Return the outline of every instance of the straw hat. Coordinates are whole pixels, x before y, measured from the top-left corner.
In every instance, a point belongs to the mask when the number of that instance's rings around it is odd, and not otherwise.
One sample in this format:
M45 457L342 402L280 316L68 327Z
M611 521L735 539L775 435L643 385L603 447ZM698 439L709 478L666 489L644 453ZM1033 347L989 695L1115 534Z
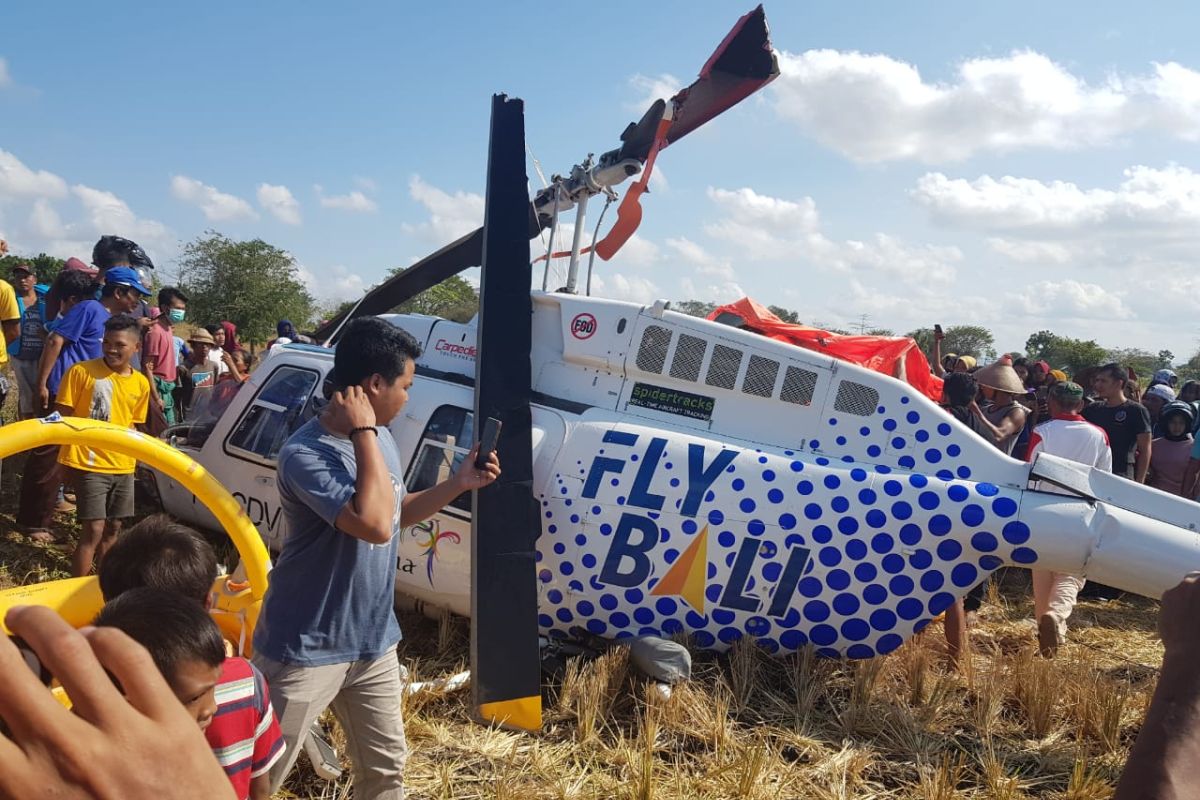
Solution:
M1012 365L1012 358L1006 355L996 362L980 369L973 374L979 385L989 387L995 390L1021 396L1027 391Z
M215 347L215 341L211 334L204 328L196 328L189 337L188 341L192 343L203 343Z

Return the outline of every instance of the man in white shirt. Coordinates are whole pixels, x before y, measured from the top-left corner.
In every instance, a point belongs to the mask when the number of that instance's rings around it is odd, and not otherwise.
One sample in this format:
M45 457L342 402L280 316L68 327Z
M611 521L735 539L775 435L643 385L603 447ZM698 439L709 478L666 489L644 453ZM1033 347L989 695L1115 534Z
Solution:
M1084 401L1084 390L1074 382L1058 382L1048 390L1048 404L1052 419L1036 427L1030 438L1027 460L1033 462L1039 453L1044 452L1107 471L1112 468L1112 454L1107 435L1103 429L1085 420L1079 413ZM1040 652L1047 658L1053 657L1059 646L1065 642L1067 628L1066 621L1074 608L1078 594L1085 582L1083 578L1068 574L1034 569L1032 575ZM1064 493L1056 487L1040 483L1034 487L1041 491Z

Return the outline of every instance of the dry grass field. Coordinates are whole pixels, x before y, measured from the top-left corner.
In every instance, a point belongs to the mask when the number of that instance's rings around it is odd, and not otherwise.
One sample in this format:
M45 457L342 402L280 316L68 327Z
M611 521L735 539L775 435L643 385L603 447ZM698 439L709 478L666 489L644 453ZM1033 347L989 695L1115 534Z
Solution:
M1081 604L1072 620L1072 641L1053 662L1036 657L1027 577L1014 569L993 589L971 633L971 657L960 671L948 666L938 624L889 657L863 662L836 662L804 656L780 659L765 656L749 643L719 657L697 652L693 680L665 699L629 667L622 649L591 659L568 659L559 674L545 679L546 722L540 735L517 734L478 726L468 719L468 693L413 696L406 705L406 725L412 751L405 778L411 798L581 799L602 798L908 798L930 800L961 798L1104 798L1110 796L1152 693L1162 653L1155 631L1158 604L1143 599ZM12 529L16 479L22 458L5 462L0 492L0 587L63 577L68 564L64 549L30 544ZM416 680L438 678L465 668L468 623L460 619L405 618L401 655ZM348 782L325 783L302 760L280 797L351 798Z

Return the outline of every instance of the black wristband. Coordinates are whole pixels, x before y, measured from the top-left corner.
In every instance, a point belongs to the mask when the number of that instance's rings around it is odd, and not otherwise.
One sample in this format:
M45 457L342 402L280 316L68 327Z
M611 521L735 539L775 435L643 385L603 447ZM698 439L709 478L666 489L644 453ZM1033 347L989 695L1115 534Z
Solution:
M348 434L348 438L352 439L355 434L362 432L369 431L376 434L378 437L378 432L375 427L367 426L363 426L357 427L351 429Z

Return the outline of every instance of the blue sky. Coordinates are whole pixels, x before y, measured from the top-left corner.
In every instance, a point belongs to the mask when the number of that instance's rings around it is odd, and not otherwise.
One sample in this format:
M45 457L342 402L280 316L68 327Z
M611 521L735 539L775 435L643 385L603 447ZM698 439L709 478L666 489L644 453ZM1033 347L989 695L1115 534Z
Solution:
M845 326L867 313L871 324L901 331L934 322L987 324L1005 349L1021 347L1027 335L1044 327L1114 346L1166 347L1186 359L1200 343L1200 166L1200 54L1193 40L1200 13L1181 3L1131 10L1115 3L891 4L775 3L766 9L785 74L766 91L664 152L639 236L599 272L602 294L630 299L734 299L742 294L797 309L805 320ZM354 297L393 266L404 265L480 223L490 94L501 90L526 99L528 145L548 175L609 147L652 97L689 81L746 5L726 3L497 4L299 3L66 3L7 7L0 51L0 234L18 251L86 255L99 233L122 233L142 242L168 273L180 245L211 227L234 237L259 236L294 253L317 297L332 301Z

